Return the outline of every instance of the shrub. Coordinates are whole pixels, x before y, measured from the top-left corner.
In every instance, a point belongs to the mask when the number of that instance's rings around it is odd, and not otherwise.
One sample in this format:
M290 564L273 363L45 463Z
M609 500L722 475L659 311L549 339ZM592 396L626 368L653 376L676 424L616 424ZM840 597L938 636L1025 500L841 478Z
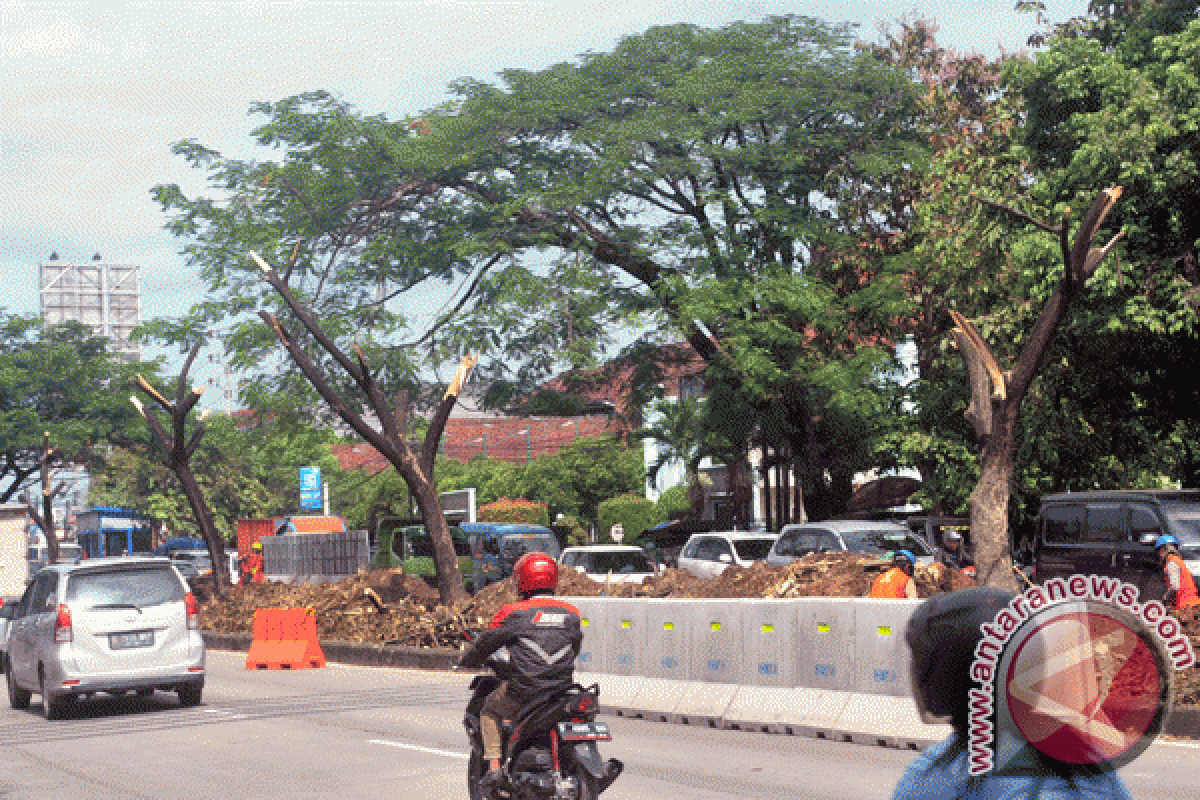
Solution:
M545 504L522 499L503 498L480 507L477 513L478 521L501 523L517 523L549 525L549 513Z
M678 485L669 488L662 492L658 499L657 504L663 515L664 519L669 519L673 512L687 512L693 508L687 485Z
M394 534L391 530L379 533L379 549L374 558L372 565L374 568L385 569L390 569L401 565L401 560L393 551Z
M598 517L599 541L609 542L610 530L614 524L620 523L624 529L624 537L621 543L632 544L647 530L662 521L665 517L661 509L651 500L635 495L623 495L601 502L598 508Z

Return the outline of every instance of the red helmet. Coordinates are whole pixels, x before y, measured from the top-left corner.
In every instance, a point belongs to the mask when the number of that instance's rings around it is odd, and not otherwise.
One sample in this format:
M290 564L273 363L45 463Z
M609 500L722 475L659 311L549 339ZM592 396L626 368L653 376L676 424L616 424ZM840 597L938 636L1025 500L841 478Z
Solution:
M558 573L558 565L551 557L544 553L535 552L525 554L518 559L514 566L513 571L516 577L518 593L523 594L538 590L553 590L557 587Z

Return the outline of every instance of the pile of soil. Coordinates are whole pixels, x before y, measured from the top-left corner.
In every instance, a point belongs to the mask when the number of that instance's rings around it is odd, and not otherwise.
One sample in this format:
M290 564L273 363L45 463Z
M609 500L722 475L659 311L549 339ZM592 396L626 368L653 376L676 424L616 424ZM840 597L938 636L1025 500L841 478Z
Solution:
M1179 705L1200 705L1200 665L1174 672L1175 684L1175 695L1174 704ZM1200 607L1193 607L1173 612L1180 621L1185 632L1190 638L1195 655L1200 658Z
M485 626L487 621L473 618L467 610L455 610L440 606L438 593L421 578L405 574L400 570L374 570L337 583L297 584L267 582L233 586L220 600L210 595L200 606L203 628L221 633L252 633L254 611L267 608L313 608L316 617L319 637L330 640L425 647L458 647L465 641L464 630Z

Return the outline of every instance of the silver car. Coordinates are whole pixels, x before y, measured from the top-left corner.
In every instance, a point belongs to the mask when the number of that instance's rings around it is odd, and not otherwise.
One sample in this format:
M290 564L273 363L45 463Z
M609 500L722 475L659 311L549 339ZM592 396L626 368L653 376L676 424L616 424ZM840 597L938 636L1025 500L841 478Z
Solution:
M205 680L205 647L199 628L198 604L181 577L166 558L117 557L89 559L73 565L54 564L39 571L22 597L10 625L6 674L10 704L17 709L29 708L32 693L40 694L46 719L60 718L76 698L102 692L117 694L134 691L147 696L157 689L177 692L182 706L199 705Z
M700 577L716 577L732 564L746 568L757 561L764 560L779 536L774 534L744 531L694 533L688 540L678 558L678 568L689 572Z
M886 556L894 551L904 549L913 552L918 565L927 566L933 562L933 553L925 541L905 526L889 522L862 520L827 520L819 522L791 524L784 526L777 541L765 560L774 567L786 565L809 553L838 552L848 551L870 556Z

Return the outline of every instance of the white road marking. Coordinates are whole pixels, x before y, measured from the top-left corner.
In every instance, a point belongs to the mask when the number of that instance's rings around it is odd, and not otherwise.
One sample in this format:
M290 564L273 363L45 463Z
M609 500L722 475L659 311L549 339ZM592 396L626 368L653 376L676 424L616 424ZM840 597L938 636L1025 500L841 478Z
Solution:
M1179 747L1195 749L1200 749L1200 743L1189 743L1185 742L1167 741L1159 738L1155 740L1155 744L1159 744L1167 746Z
M376 740L369 740L370 743L410 750L454 758L469 759L469 754L444 750L385 740Z

